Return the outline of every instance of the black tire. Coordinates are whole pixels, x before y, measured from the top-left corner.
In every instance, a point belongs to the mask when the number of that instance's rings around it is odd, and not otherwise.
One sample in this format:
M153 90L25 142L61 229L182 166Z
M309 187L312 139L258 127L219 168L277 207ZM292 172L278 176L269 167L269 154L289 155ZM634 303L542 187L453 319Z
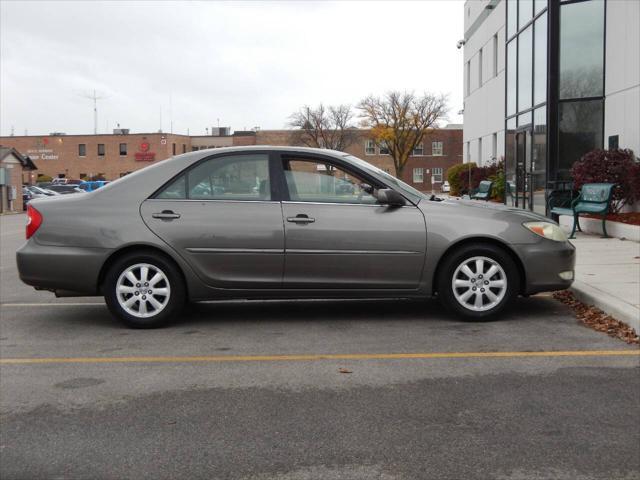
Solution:
M502 248L491 244L476 243L462 246L447 255L440 267L437 281L438 295L444 305L448 310L464 320L475 321L489 320L494 318L508 306L519 293L521 280L518 268L510 254ZM499 265L506 276L506 287L502 299L492 306L490 305L491 301L486 294L480 294L483 301L487 302L487 309L478 311L470 305L465 307L457 297L468 291L466 286L459 289L454 289L453 282L456 271L465 261L469 261L475 257L486 257ZM474 277L474 281L491 282L491 279ZM459 273L455 277L465 279L466 275ZM500 272L497 277L493 276L493 280L499 280ZM495 295L498 289L494 289L490 291ZM476 292L470 294L476 299ZM488 290L493 287L482 286ZM485 271L489 270L485 266Z
M105 277L103 285L103 292L106 303L111 313L129 327L141 329L156 328L163 326L176 319L183 308L186 300L186 290L181 272L172 260L158 253L147 251L139 251L126 254L114 262L110 267ZM129 268L139 264L145 264L160 270L164 275L166 279L160 283L160 287L164 287L167 282L170 291L163 308L156 314L150 313L150 316L144 318L130 314L120 303L117 291L118 281L123 273ZM155 298L164 299L160 296Z

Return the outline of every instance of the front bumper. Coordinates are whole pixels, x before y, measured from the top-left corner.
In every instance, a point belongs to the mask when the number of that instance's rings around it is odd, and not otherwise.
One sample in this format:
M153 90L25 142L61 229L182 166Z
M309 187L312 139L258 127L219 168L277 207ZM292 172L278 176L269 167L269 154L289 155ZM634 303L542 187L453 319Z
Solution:
M570 287L573 282L573 275L569 280L560 276L566 272L574 272L576 252L575 247L569 242L557 242L545 239L541 239L537 244L517 245L516 249L524 267L525 281L523 293L527 295L548 291L562 290Z
M16 253L17 266L20 278L25 283L38 289L73 292L79 295L98 295L98 278L102 267L112 250L96 248L66 247L41 245L30 238Z

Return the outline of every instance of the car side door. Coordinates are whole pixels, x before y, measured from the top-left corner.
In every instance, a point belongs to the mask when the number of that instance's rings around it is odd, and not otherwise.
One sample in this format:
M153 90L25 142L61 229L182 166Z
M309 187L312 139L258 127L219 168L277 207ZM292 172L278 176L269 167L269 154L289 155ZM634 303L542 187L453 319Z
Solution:
M284 186L283 212L286 244L283 288L291 289L305 288L328 289L378 289L413 290L419 288L426 251L426 228L423 213L409 201L405 206L395 207L379 204L371 189L385 187L358 170L331 157L283 153L281 157Z
M219 288L281 288L284 262L284 232L280 202L272 190L272 172L275 161L269 152L240 152L236 154L218 155L205 159L183 172L141 205L141 214L148 227L183 257L207 285Z

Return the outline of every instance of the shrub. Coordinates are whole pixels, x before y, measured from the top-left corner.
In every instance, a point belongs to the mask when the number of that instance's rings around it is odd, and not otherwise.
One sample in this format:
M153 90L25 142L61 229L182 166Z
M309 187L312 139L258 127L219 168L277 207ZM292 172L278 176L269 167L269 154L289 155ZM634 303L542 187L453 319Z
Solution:
M497 170L494 175L489 176L489 180L493 181L491 196L500 202L504 202L505 198L505 177L504 160L502 159L497 165Z
M478 188L481 181L486 180L498 181L498 185L494 185L492 192L492 197L496 195L498 199L504 198L504 173L501 174L503 178L499 179L499 172L504 172L504 164L501 160L501 162L479 167L474 163L459 164L452 167L447 171L447 175L451 188L451 195L458 195L470 192L470 190ZM502 185L500 188L500 181Z
M613 183L617 184L612 196L611 209L613 213L619 212L624 205L631 205L640 199L640 164L635 159L633 152L627 149L607 150L596 149L586 154L579 160L574 163L571 169L571 173L574 180L574 188L579 189L586 183Z
M467 184L467 190L468 188L468 181L461 180L461 176L468 175L469 169L473 170L477 167L474 162L468 163L458 164L451 167L447 170L447 179L450 185L450 194L453 196L457 196L461 194Z

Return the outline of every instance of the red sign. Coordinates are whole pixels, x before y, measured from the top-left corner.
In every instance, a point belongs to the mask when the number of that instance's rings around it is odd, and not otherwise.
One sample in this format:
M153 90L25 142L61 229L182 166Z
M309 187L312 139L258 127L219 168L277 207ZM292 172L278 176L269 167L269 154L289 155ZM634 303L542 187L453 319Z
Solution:
M138 161L154 161L155 159L155 153L150 153L139 152L135 153L135 160Z
M155 153L149 152L150 144L146 141L144 141L140 144L139 149L140 151L135 153L135 161L155 161Z

